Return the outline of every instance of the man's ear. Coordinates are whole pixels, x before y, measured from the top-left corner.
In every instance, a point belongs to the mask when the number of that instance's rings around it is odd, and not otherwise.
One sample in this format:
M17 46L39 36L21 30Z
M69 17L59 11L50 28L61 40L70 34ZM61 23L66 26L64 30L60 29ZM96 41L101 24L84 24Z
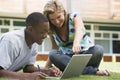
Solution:
M33 30L32 26L27 26L27 31L32 32Z

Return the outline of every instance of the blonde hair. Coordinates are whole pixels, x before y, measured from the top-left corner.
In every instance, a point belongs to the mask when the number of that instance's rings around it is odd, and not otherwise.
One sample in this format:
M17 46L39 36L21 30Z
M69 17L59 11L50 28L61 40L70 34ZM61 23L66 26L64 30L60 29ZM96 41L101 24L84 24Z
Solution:
M44 12L43 10L44 16L45 14L48 18L48 15L53 13L57 11L60 12L65 11L64 7L63 7L62 3L57 0L51 0L49 1L48 1L44 7Z
M44 14L48 19L50 23L50 32L49 30L50 34L53 34L54 30L54 26L55 27L51 22L49 19L49 14L52 14L56 12L64 12L65 17L66 16L66 12L62 4L62 3L57 0L52 0L48 1L44 7L44 11L43 12Z

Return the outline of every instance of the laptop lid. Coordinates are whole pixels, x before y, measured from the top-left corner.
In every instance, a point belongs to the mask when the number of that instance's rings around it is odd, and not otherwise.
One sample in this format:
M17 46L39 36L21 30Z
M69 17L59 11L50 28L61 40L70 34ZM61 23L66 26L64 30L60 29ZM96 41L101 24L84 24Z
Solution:
M83 70L86 66L92 55L93 54L81 54L79 55L73 55L69 63L65 69L61 77L61 78L65 78L78 77L81 75Z
M92 55L93 54L82 54L78 55L73 55L70 61L66 67L62 75L60 76L62 77L49 77L51 76L47 77L45 78L51 78L62 79L74 77L79 77L82 73L83 70L87 64L90 59Z

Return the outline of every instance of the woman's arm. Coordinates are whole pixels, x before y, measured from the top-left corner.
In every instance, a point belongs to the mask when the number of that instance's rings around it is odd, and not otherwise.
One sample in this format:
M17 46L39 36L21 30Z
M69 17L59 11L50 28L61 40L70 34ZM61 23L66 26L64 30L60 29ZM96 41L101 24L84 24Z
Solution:
M52 49L58 49L58 47L52 35L53 34L49 35L52 47ZM48 56L48 58L45 65L44 69L49 67L53 65L52 64L49 58Z
M49 58L49 56L44 67L44 69L48 69L47 68L52 66L52 64Z
M49 35L52 47L52 49L58 49L58 47L53 37L53 35Z
M75 31L75 35L73 44L73 48L72 49L75 54L77 54L81 51L80 42L82 40L84 33L85 35L85 30L83 22L80 16L81 15L76 15L76 18L75 16L73 20Z

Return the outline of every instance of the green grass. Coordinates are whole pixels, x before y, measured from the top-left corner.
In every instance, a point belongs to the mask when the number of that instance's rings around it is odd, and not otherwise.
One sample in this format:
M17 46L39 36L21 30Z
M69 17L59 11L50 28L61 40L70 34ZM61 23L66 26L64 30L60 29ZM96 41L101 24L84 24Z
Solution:
M96 75L80 75L80 77L77 77L77 78L69 78L69 79L63 79L63 80L120 80L120 73L115 73L115 72L114 73L112 72L110 76L96 76ZM5 79L5 78L0 78L0 80L17 80L17 79ZM55 80L55 79L46 79L46 80ZM57 79L56 80L57 80Z
M78 78L70 78L73 80L120 80L120 73L111 73L111 75L109 76L102 76L90 75L82 75Z
M81 76L77 78L63 79L66 80L120 80L120 62L101 62L100 66L99 67L100 70L105 70L106 68L109 72L110 70L110 76L104 76L90 75L79 75ZM45 64L45 61L41 61L39 62L40 61L36 62L36 66L38 63L42 68ZM54 79L46 79L49 80L56 80Z
M97 75L80 75L80 77L77 77L77 78L69 78L69 79L64 79L64 80L120 80L120 62L103 62L101 63L99 68L101 70L107 69L108 71L110 71L110 76L97 76ZM38 61L35 63L35 66L38 64L40 65L40 67L43 67L45 65L45 61ZM17 80L17 79L5 79L5 78L0 78L0 80ZM55 80L55 79L46 79L46 80ZM57 79L56 79L57 80Z
M18 79L10 79L4 78L0 78L0 80L20 80Z
M69 78L69 79L63 79L63 80L120 80L120 73L111 73L111 75L110 76L82 75L80 77L77 77L77 78ZM55 80L55 79L46 79L46 80ZM57 79L56 80L57 80Z

